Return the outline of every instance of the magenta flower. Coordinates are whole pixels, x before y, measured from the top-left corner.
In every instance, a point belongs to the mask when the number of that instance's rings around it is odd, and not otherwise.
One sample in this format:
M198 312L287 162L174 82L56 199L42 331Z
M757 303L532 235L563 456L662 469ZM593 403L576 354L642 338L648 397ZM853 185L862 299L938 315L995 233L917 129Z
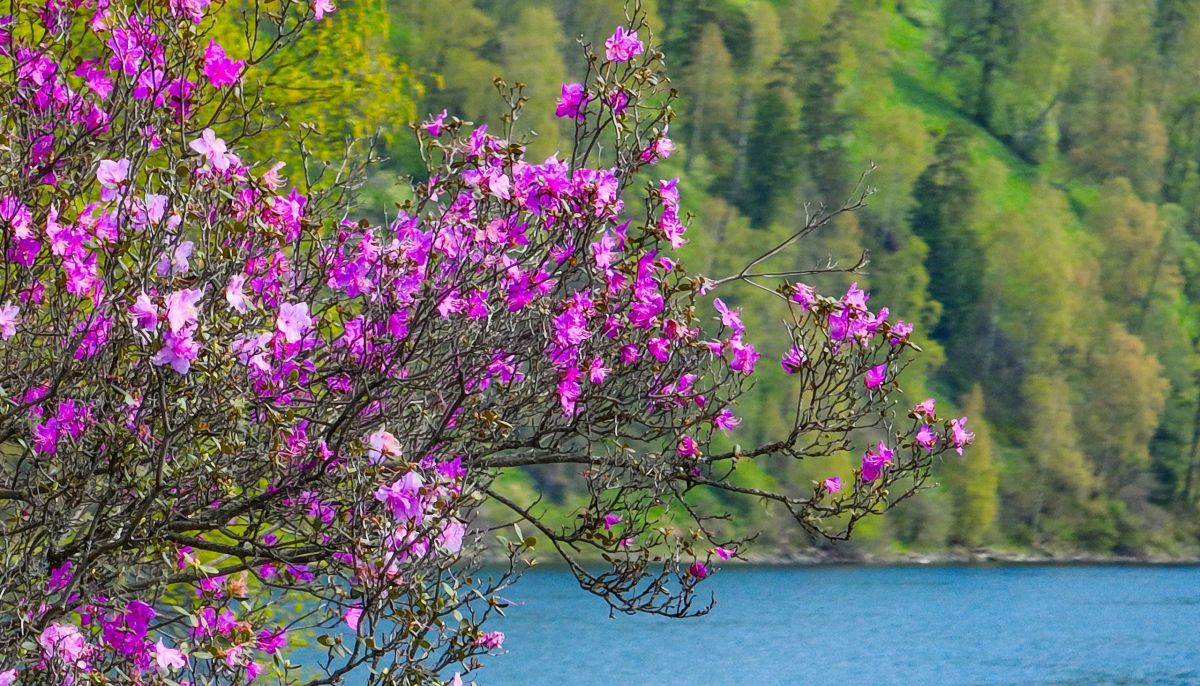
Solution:
M721 316L722 325L728 327L736 334L744 333L745 327L740 317L740 311L731 309L719 298L715 298L713 302L714 307Z
M386 504L391 510L394 519L400 522L415 522L419 524L424 518L425 501L421 494L421 490L424 485L424 480L420 474L414 471L410 471L388 486L379 486L374 495L375 499Z
M16 325L18 322L19 309L18 305L6 304L0 307L0 338L7 340L11 339L16 333Z
M47 585L47 590L51 592L60 590L68 585L74 576L72 571L73 563L69 560L51 571L51 577Z
M730 408L724 408L714 416L711 421L714 427L726 432L730 432L740 425L741 419L735 416Z
M913 412L918 415L922 415L928 417L932 417L936 416L935 407L935 401L932 397L919 403L913 407Z
M124 184L127 179L130 164L130 160L126 159L122 159L118 161L108 160L101 160L98 166L96 176L99 183L106 188L114 189L119 187Z
M577 120L582 120L586 117L585 108L589 100L583 85L579 83L562 84L561 95L557 102L556 115L561 118L573 118Z
M840 477L836 476L832 476L822 481L822 484L825 490L830 493L835 493L840 491L842 487L842 483Z
M807 362L807 357L805 352L801 346L793 345L787 352L781 360L781 364L786 373L790 374L794 374L799 372Z
M965 425L967 418L965 416L951 421L951 440L957 454L961 456L963 453L963 448L973 442L975 438L975 433L966 430Z
M665 159L673 153L674 149L674 143L670 139L666 137L664 131L664 135L658 137L647 146L641 153L641 160L646 163L654 163L661 159Z
M726 561L732 558L736 551L719 546L716 546L713 551L719 559Z
M927 451L932 452L938 440L938 436L928 424L923 424L916 433L915 438L915 442L926 449Z
M280 629L275 631L265 630L258 632L256 645L258 649L272 655L277 652L287 644L286 629Z
M0 672L0 686L11 686L16 683L17 674L17 670L14 668Z
M312 328L313 320L310 316L308 303L282 303L276 319L276 327L289 343L294 343L302 339L305 332Z
M490 650L498 649L504 644L505 636L502 632L497 631L485 633L475 640L475 644Z
M191 338L191 332L178 333L168 330L163 336L163 345L151 359L151 363L157 366L169 365L179 374L189 374L191 364L198 356L201 346Z
M357 632L359 628L361 618L363 611L361 607L354 606L356 607L349 607L344 613L343 618L348 627L353 631Z
M638 38L637 32L628 33L624 26L618 26L612 36L605 41L606 59L613 62L627 62L635 56L644 53L644 45Z
M223 49L213 38L209 43L205 52L203 72L215 89L235 84L239 79L245 65L245 61L237 61L229 59Z
M700 451L696 442L691 436L684 435L679 441L677 448L677 452L681 457L688 458L694 458L700 456Z
M622 521L622 516L609 512L603 516L603 523L605 530L611 530L613 526L614 526Z
M912 325L903 321L897 321L895 325L891 326L889 333L889 342L894 346L906 341L913 330Z
M878 479L885 464L882 455L868 451L862 457L861 473L863 482L870 482Z
M730 347L733 353L730 363L730 368L747 375L753 374L756 363L760 356L752 344L744 343L739 336L735 336L730 341Z
M865 376L864 383L866 388L871 390L879 388L885 381L888 364L884 363L873 367L868 370Z
M443 109L440 113L423 123L422 126L427 133L434 138L439 137L444 124L444 120L448 113L447 109Z
M710 573L706 565L702 562L696 561L691 564L688 569L688 574L698 579L705 579Z
M604 101L611 109L614 115L621 116L627 108L629 101L629 95L623 90L617 90L604 97Z

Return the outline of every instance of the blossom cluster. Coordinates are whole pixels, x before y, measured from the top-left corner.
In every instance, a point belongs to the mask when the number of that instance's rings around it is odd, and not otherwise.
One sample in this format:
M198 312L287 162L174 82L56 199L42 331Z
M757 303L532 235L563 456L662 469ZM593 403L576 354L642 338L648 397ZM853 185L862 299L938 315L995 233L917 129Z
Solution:
M691 487L722 487L741 451L721 452L721 435L738 429L734 403L758 369L759 355L739 309L714 296L715 320L707 320L709 280L688 272L678 256L688 231L678 178L639 180L672 154L659 56L641 41L633 21L608 38L595 80L564 84L555 111L578 129L575 153L530 161L523 145L440 112L414 128L430 168L409 202L383 225L351 220L345 193L289 184L280 161L256 163L244 143L253 111L226 111L259 55L239 52L207 35L220 3L174 0L161 6L53 2L35 17L47 39L35 41L12 17L0 16L0 60L16 74L2 134L21 162L0 176L0 515L12 552L0 568L0 615L15 619L0 630L0 683L246 683L270 669L281 680L294 623L311 633L350 669L431 643L422 658L442 666L501 648L504 634L484 631L468 602L499 605L483 583L460 571L480 502L491 498L525 521L537 514L492 488L501 471L526 465L583 462L590 502L566 530L537 524L561 551L589 544L611 559L639 559L597 578L576 564L585 586L623 609L685 614L690 590L739 548L708 531L703 549L664 522ZM855 286L836 301L798 283L783 288L798 313L782 368L831 403L807 403L790 438L754 454L794 456L799 437L816 431L858 435L861 418L885 408L913 327L867 309L867 295ZM924 469L929 456L970 443L964 419L940 424L930 403L912 440L883 441L864 455L855 490L878 494L893 479ZM300 6L286 0L272 17L276 37L335 10L327 0ZM641 572L652 559L677 578L683 601ZM589 145L613 117L623 121L610 147ZM278 608L298 598L310 603L299 617L277 617ZM508 544L513 560L533 545L531 537ZM842 484L833 476L818 488L837 493Z

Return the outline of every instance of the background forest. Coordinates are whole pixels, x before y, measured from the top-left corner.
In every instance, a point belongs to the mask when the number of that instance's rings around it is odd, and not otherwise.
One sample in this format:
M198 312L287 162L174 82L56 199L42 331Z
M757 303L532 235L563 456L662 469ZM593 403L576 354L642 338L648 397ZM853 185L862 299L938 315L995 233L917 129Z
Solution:
M647 0L646 8L681 95L671 132L679 147L661 173L684 176L683 201L696 215L683 256L689 268L717 278L735 271L823 205L838 207L874 163L866 183L878 188L865 209L842 217L775 266L853 265L863 251L870 255L866 274L823 277L815 284L829 293L856 280L901 319L915 322L925 354L907 373L908 402L931 397L970 416L979 441L967 458L938 465L941 485L860 529L852 545L871 552L935 551L954 546L1057 552L1193 555L1200 541L1200 364L1200 0ZM402 176L420 169L407 124L444 109L467 120L497 122L506 111L492 80L521 81L531 101L516 127L531 134L531 158L549 156L570 136L552 110L561 82L573 81L579 35L601 41L623 17L622 0L458 0L345 0L337 13L271 70L270 86L292 125L276 134L281 152L311 124L322 134L305 142L317 157L336 158L342 139L380 132L379 150L387 157L364 190L370 203L384 211L403 196ZM741 441L748 444L789 423L789 382L776 363L789 342L753 339L773 367L742 407ZM573 476L564 468L513 475L507 488L540 490L548 506L570 511ZM735 513L748 528L764 531L759 548L789 550L811 545L764 508ZM739 469L746 483L848 476L853 455L836 464L801 465L784 474ZM765 307L744 312L751 331L770 331L779 314Z

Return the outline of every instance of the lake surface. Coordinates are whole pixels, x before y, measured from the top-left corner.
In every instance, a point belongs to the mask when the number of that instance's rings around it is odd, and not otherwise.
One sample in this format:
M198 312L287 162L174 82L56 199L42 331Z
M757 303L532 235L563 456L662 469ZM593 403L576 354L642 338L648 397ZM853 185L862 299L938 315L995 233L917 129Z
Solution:
M621 616L610 620L604 603L580 590L566 571L540 570L528 574L505 595L520 604L488 627L506 632L505 655L488 658L486 668L471 675L482 686L697 686L803 684L1200 684L1200 567L1063 566L997 566L993 567L904 567L728 568L705 583L717 594L717 607L706 617L686 620Z

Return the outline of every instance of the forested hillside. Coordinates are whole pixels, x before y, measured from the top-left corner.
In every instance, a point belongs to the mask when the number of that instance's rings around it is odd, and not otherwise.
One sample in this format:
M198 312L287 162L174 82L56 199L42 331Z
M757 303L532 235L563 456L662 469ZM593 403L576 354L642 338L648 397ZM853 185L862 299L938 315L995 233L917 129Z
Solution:
M1200 0L757 0L660 0L646 4L681 94L671 132L679 147L663 174L686 174L683 201L696 215L683 256L689 267L717 278L731 273L824 206L839 207L860 181L877 189L865 209L841 217L776 266L794 268L871 260L864 273L822 277L816 284L830 291L856 280L900 318L916 322L926 354L907 374L911 402L931 396L969 415L980 439L967 460L944 463L938 475L942 484L861 531L855 544L879 551L974 546L1186 555L1199 542L1200 366ZM291 88L291 122L313 121L325 136L312 149L332 157L341 138L382 126L380 148L388 157L366 192L382 208L398 198L398 177L417 168L405 125L444 108L468 120L499 122L506 111L492 80L521 81L533 103L515 127L531 135L532 158L555 153L569 133L552 114L560 84L583 76L567 72L579 36L599 41L623 15L621 0L459 0L452 10L436 0L347 1L309 47L308 60L279 66L277 79ZM763 380L743 408L745 444L786 424L788 379L780 372ZM538 471L511 488L538 487L558 506L571 503L570 474ZM812 479L850 470L851 455L841 464L806 465L780 475L742 471L745 480ZM779 539L767 509L750 514L768 545L797 546L807 542ZM778 311L746 311L751 330L767 331ZM756 339L766 359L778 360L788 342ZM358 59L334 59L331 46L353 41ZM331 88L353 105L347 112L328 110Z

